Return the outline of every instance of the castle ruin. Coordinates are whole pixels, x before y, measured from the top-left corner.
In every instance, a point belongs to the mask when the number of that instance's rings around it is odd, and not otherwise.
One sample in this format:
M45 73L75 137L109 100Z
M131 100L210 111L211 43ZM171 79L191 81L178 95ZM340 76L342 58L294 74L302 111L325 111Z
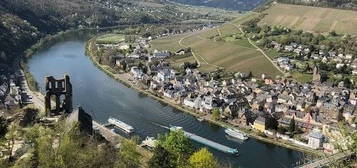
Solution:
M63 79L56 79L52 76L45 77L45 88L46 92L45 97L45 111L47 116L51 116L63 114L68 114L72 112L72 87L69 76L65 75ZM54 101L55 105L56 106L52 106L52 101Z

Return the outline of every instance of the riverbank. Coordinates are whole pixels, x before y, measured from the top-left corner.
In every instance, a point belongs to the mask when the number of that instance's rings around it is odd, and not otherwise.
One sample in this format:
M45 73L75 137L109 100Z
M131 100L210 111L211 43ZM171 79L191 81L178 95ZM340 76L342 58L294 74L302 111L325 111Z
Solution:
M20 60L18 64L20 65L20 71L23 75L24 77L25 89L26 91L32 98L33 105L39 109L40 115L41 116L45 116L45 111L44 94L40 92L38 85L34 77L29 70L29 66L27 64L27 59L29 58L39 51L39 50L44 49L51 46L44 42L44 41L48 41L46 40L40 40L39 42L33 45L35 49L30 51L31 52L25 52L24 55L23 59ZM148 167L146 163L149 161L153 154L152 152L138 145L137 150L141 153L143 157L141 161L142 162L141 167L145 168ZM50 44L53 44L65 37L62 36L71 35L71 33L73 33L78 32L83 30L67 30L69 31L59 33L51 36L51 38L46 38L53 40ZM116 140L120 145L120 142L127 138L119 134L115 134L116 136ZM99 124L95 121L92 122L97 124ZM94 29L89 29L87 30L91 31ZM107 28L110 29L112 28Z
M237 127L248 134L253 138L267 143L273 144L287 148L311 154L318 156L323 156L323 153L321 151L317 151L310 149L294 145L290 143L284 142L279 139L273 139L265 137L260 136L258 132L255 132L250 129L240 127L240 126L231 124L224 122L212 120L209 115L204 115L197 113L192 110L181 106L177 104L171 100L158 96L154 93L147 90L142 89L134 84L130 78L130 75L127 73L117 74L112 68L108 66L99 64L96 60L92 50L90 47L95 40L95 37L87 41L85 48L86 53L89 57L94 65L114 79L118 81L126 86L135 90L140 93L150 97L162 103L167 104L179 110L187 113L196 117L203 118L208 122L218 125L222 127Z

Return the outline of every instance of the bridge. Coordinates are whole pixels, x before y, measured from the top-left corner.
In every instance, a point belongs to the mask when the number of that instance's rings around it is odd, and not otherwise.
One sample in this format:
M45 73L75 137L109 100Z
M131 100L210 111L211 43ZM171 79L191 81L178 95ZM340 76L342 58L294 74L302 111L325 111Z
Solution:
M354 154L352 153L354 152L348 151L344 152L341 152L330 156L313 161L309 163L304 164L296 167L297 168L317 168L321 167L326 166L334 162L336 162L347 158Z

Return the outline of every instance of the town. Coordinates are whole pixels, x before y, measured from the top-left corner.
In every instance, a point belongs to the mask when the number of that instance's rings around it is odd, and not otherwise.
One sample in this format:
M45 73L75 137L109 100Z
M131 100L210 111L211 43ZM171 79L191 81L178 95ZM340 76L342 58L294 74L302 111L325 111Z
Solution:
M105 62L118 72L121 78L141 89L145 90L167 101L183 107L201 116L201 118L223 121L242 128L253 129L270 138L280 138L295 145L314 149L321 149L328 153L335 153L339 150L334 147L334 143L346 143L341 137L339 123L344 123L350 129L355 129L356 125L354 121L356 117L357 90L346 88L342 81L336 86L323 82L319 68L315 66L313 70L313 82L302 84L290 79L282 77L274 79L263 74L259 77L255 77L248 73L237 72L231 77L222 78L218 75L211 75L216 72L208 73L199 72L197 63L185 63L179 69L170 67L169 58L185 55L190 55L190 48L183 48L174 53L167 51L160 51L150 48L150 42L154 37L144 38L140 37L132 44L128 44L123 40L115 44L107 44L97 43L89 44L96 50L92 53L112 54L106 62L104 58L94 54L95 59ZM344 146L349 144L340 144ZM293 127L289 126L294 123Z
M150 0L0 0L0 168L63 168L112 168L167 168L294 167L299 168L336 167L357 168L357 0Z

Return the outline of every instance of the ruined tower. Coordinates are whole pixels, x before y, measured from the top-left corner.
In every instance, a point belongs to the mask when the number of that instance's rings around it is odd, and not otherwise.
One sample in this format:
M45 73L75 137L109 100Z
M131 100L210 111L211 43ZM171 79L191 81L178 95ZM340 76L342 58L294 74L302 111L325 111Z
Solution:
M45 99L45 108L46 114L47 116L63 114L68 114L72 112L72 87L69 76L65 75L63 79L55 79L53 76L45 77L45 88L46 92ZM53 108L52 104L52 100L53 101L55 102L55 106Z

